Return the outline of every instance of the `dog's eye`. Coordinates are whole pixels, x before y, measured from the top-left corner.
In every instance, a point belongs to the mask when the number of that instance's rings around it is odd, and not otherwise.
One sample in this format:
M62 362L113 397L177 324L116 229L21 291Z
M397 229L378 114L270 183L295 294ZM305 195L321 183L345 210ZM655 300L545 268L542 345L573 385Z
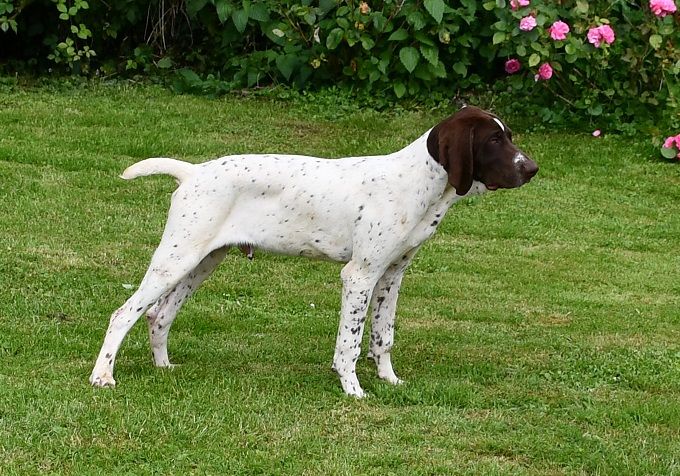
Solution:
M500 136L496 135L491 137L491 143L496 144L501 144L502 142L502 140Z

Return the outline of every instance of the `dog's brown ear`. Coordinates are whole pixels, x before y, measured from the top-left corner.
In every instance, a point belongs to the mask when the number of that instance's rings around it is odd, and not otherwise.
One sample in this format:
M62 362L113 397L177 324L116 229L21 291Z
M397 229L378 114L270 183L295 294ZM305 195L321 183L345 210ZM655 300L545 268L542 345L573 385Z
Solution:
M456 189L456 194L462 196L469 192L473 181L473 147L474 131L472 125L467 121L458 120L454 118L435 126L428 137L427 142L428 153L447 170L449 184Z

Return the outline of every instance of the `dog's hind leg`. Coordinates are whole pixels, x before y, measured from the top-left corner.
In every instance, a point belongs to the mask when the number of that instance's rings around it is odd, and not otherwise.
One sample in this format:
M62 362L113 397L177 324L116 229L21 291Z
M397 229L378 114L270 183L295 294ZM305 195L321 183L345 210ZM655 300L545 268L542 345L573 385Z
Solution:
M228 249L226 246L213 251L204 258L197 267L184 278L169 292L163 295L146 313L151 347L154 363L158 367L172 367L168 356L167 345L169 330L180 309L184 303L214 271L224 258Z
M114 386L113 369L116 355L124 338L141 315L146 311L163 295L171 291L177 284L181 280L199 264L207 253L190 253L178 255L173 252L175 246L168 246L164 236L161 244L154 254L146 274L136 292L117 310L112 314L103 344L90 377L91 384L98 387Z

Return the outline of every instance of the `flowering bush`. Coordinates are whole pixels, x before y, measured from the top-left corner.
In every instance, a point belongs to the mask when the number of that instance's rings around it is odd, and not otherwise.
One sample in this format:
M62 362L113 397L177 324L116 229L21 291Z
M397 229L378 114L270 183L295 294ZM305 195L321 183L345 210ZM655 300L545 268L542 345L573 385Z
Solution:
M414 97L429 101L491 90L506 97L496 104L538 112L545 122L573 121L590 129L651 130L660 146L665 131L679 128L680 30L675 0L614 1L594 0L457 0L317 0L126 0L118 2L89 2L85 0L0 0L0 41L14 59L30 58L29 64L40 68L102 75L175 72L176 90L218 94L231 89L285 83L302 89L341 84L387 103L395 97Z
M609 128L627 129L633 121L658 137L662 133L657 128L659 123L680 126L680 82L680 59L677 53L680 43L680 30L673 15L677 9L673 0L652 0L645 4L625 0L614 2L580 0L553 2L535 0L508 4L500 0L484 2L484 7L495 14L498 19L492 26L493 44L497 46L496 54L505 60L506 81L513 89L513 94L531 94L533 101L543 104L543 119L549 121L563 119L570 115L581 117L583 112L595 125L606 120ZM521 66L508 69L508 61Z

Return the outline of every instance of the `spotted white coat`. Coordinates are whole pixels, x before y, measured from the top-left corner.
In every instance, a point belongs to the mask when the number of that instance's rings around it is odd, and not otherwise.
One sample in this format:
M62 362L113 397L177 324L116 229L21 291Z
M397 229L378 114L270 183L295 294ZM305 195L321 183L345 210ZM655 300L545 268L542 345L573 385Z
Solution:
M340 320L332 366L339 376L344 393L357 397L365 396L355 371L368 309L372 310L369 356L375 361L379 377L393 384L402 383L393 370L390 353L394 342L394 326L397 298L403 274L421 244L433 234L451 205L464 197L485 192L487 187L478 179L460 196L451 185L447 171L428 152L427 141L432 129L399 151L385 156L355 157L331 160L305 156L268 154L227 156L201 164L194 164L166 158L147 159L131 166L121 176L126 179L162 172L176 177L180 184L173 194L165 231L139 288L111 317L105 339L90 378L94 386L114 386L113 365L120 345L133 324L146 312L154 363L161 368L171 366L167 350L168 331L181 306L221 262L229 246L244 245L273 252L346 262L341 272L343 286Z

